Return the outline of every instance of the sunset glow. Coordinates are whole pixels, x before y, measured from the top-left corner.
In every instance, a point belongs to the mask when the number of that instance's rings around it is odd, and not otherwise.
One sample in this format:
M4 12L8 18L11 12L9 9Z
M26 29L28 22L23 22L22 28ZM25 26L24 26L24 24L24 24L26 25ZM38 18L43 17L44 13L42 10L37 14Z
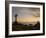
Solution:
M17 21L20 22L35 22L40 21L40 17L31 16L33 17L28 18L30 17L22 18L18 18Z

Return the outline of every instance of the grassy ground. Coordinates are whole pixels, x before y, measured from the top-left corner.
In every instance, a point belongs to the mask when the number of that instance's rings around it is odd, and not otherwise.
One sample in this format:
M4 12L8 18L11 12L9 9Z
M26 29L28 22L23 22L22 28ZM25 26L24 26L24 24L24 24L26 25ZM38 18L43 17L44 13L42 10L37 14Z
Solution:
M35 27L29 26L17 25L13 25L12 30L14 31L25 30L39 30L40 27Z
M36 22L38 23L33 26L32 24L26 25L20 23L14 22L12 26L12 31L16 31L25 30L40 30L40 23L38 22Z

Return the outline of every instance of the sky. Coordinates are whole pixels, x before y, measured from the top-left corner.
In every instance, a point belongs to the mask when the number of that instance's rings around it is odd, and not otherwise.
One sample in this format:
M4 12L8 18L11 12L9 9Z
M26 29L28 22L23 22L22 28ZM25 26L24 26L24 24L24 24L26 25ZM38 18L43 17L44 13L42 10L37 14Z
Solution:
M13 20L12 20L14 23L15 19L15 14L18 14L17 19L17 21L22 23L23 22L36 22L40 20L40 8L31 8L27 7L29 8L25 7L12 7L12 14Z

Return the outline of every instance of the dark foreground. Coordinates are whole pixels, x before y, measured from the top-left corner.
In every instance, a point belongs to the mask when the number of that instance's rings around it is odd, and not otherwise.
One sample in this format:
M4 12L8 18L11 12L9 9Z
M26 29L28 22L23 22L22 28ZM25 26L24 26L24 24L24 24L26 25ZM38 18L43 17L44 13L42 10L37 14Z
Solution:
M18 31L29 30L40 30L40 23L38 21L37 24L33 26L32 24L26 25L25 25L18 23L13 23L12 27L12 31Z

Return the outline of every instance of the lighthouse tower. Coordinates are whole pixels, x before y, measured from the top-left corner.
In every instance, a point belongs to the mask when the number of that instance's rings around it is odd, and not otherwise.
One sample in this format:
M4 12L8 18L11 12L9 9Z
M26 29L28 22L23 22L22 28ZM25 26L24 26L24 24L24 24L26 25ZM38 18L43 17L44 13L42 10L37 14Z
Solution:
M17 16L19 15L15 14L15 21L17 24Z

